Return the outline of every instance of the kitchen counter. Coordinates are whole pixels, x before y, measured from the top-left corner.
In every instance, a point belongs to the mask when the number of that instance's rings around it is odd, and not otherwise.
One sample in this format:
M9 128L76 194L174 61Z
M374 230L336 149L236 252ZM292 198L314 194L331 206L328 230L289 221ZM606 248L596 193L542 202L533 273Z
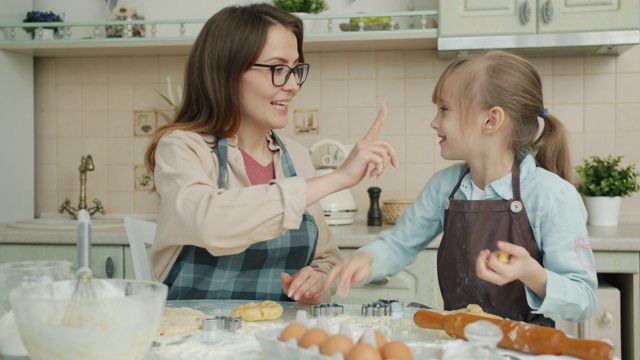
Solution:
M274 339L287 324L295 320L297 311L302 310L310 311L310 306L287 302L281 302L284 309L283 316L278 320L259 322L243 322L242 327L233 334L217 331L207 334L200 330L195 332L184 342L174 345L163 345L152 348L144 360L211 359L266 359L256 335L267 339ZM468 344L460 340L453 340L442 331L419 328L413 321L413 315L418 310L414 308L404 308L402 319L393 319L389 316L381 317L367 317L361 315L361 305L344 304L344 314L327 318L328 333L337 334L341 323L348 323L353 339L357 341L366 329L373 329L380 332L390 340L399 340L405 342L414 352L416 359L440 359L445 351L460 351ZM177 307L185 306L194 308L212 316L228 316L232 309L247 301L229 300L194 300L192 301L168 301L166 306ZM519 359L576 359L568 356L536 356L500 349L500 353L518 356ZM318 355L312 356L305 352L294 358L329 359ZM300 349L284 347L287 355L294 355ZM309 317L308 326L314 328L317 324L317 319ZM279 346L275 341L267 342L265 346Z
M623 359L640 359L640 350L635 340L640 332L640 256L640 222L624 222L615 227L588 227L599 278L620 289L620 306ZM397 274L387 277L387 282L382 285L363 285L352 289L349 294L349 299L333 299L342 303L363 304L363 299L386 298L403 299L408 302L418 299L438 309L442 309L436 273L436 254L440 239L439 236L421 252L415 262ZM36 259L65 259L73 261L77 255L75 230L32 230L12 228L6 224L0 224L0 262ZM133 278L133 267L124 226L106 229L96 228L92 229L92 269L96 277ZM336 226L330 227L343 256L356 249L374 240L380 232L391 228L391 226L367 227L365 218L357 218L354 225Z
M623 251L640 252L640 223L622 223L614 227L595 227L589 226L588 229L593 251ZM76 230L37 230L12 228L6 224L0 224L0 244L76 244ZM339 248L358 248L374 240L380 232L392 228L391 224L378 227L366 226L366 218L358 217L353 225L330 226ZM128 245L125 229L121 227L105 229L92 228L92 243L96 245ZM438 249L440 236L425 248L429 249Z

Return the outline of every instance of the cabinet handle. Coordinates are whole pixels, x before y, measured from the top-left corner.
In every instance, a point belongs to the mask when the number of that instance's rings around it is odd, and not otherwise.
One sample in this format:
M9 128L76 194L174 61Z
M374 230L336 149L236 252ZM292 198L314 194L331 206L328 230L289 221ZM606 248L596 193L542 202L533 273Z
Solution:
M115 264L112 258L110 257L109 256L106 260L105 267L105 271L108 279L109 278L113 278L115 271Z
M542 10L542 14L543 20L547 23L551 22L554 13L553 4L551 0L547 0L543 6Z
M614 320L613 316L610 312L606 311L604 311L598 316L597 320L599 324L600 325L604 327L612 325Z
M523 24L527 24L529 22L531 15L531 8L528 0L525 0L521 6L520 11L520 18Z
M369 283L369 284L374 285L384 285L388 283L388 278L386 277L383 278L374 280Z

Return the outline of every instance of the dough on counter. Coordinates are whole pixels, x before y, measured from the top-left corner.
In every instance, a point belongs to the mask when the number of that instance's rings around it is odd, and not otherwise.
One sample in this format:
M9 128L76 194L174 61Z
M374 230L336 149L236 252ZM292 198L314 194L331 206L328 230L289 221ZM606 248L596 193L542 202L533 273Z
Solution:
M447 315L449 314L462 313L480 316L497 319L502 319L502 317L488 313L484 312L482 308L479 305L475 304L470 304L465 308L448 311L443 311L442 314Z
M169 307L165 307L160 325L158 329L157 334L161 336L171 336L198 330L202 328L203 320L211 317L200 311L187 307L173 308Z
M246 304L238 306L231 311L230 316L237 317L241 317L243 321L248 321L250 322L255 321L272 320L280 318L283 313L283 307L279 304L270 300L266 300L259 303L250 302Z

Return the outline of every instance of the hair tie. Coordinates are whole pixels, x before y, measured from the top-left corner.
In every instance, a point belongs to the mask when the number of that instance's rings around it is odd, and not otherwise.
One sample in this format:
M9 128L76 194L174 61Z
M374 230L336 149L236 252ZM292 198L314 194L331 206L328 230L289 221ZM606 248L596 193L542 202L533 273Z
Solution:
M544 118L546 117L548 113L548 110L549 109L545 108L539 113L539 117Z

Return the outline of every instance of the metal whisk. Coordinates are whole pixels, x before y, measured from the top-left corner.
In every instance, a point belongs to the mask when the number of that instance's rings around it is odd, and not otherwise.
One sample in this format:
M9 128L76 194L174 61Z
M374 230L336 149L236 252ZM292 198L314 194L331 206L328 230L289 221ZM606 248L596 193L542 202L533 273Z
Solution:
M73 295L63 317L63 324L70 326L79 326L83 324L84 311L90 311L91 305L86 302L92 302L96 297L95 293L91 284L92 272L90 267L91 233L91 222L89 212L85 209L78 210L78 224L77 228L78 246L78 269L76 273L77 280Z

